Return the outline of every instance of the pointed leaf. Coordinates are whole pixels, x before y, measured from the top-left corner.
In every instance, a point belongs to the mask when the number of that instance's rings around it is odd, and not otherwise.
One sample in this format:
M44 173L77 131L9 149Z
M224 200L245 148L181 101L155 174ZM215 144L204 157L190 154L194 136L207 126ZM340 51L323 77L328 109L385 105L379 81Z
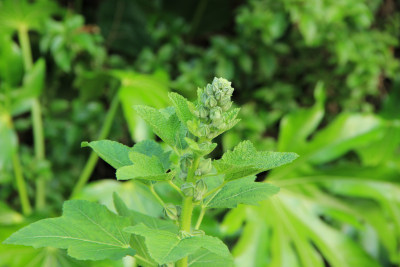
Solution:
M241 178L252 175L277 167L291 162L299 156L295 153L277 152L257 152L253 145L250 141L243 141L236 146L233 151L226 152L221 159L213 162L214 165L218 172L225 175L225 180L227 181Z
M254 177L237 180L227 183L215 196L211 196L207 207L212 208L233 208L240 204L257 205L261 201L266 199L275 194L279 192L279 187L275 186L271 184L265 183L254 182ZM206 203L208 201L206 198Z
M181 122L185 124L186 126L186 122L193 119L194 117L188 106L188 100L179 94L175 93L169 93L168 95L173 104L174 108L175 106L176 113Z
M36 248L50 246L58 248L68 249L68 254L75 258L85 260L118 259L128 255L134 255L134 250L129 247L129 241L130 235L121 231L130 224L129 219L118 216L111 212L104 206L94 203L82 200L71 200L64 203L62 217L42 220L34 223L20 230L9 237L4 243L9 244L29 245Z
M138 143L133 146L132 151L135 151L141 153L150 157L154 155L155 156L159 159L163 166L166 171L169 168L170 162L169 160L170 152L164 152L160 144L152 140L145 140L143 141Z
M84 147L90 146L98 155L98 156L108 163L116 169L125 166L133 164L129 159L129 151L131 151L131 148L117 142L108 140L102 140L100 141L86 142L82 142L81 146Z

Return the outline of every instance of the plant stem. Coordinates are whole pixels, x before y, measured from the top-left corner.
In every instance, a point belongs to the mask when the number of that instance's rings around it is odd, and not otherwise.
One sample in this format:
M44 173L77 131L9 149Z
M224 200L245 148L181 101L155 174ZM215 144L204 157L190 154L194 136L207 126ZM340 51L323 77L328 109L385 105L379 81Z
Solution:
M98 160L98 157L96 153L92 151L86 164L71 194L70 198L72 198L78 194L82 189L85 185L89 179L95 167ZM108 135L110 131L114 118L118 108L119 101L119 97L118 93L116 93L111 103L109 110L107 114L103 125L98 136L98 140L105 139Z
M183 194L180 188L177 186L170 180L169 182L168 180L168 184L174 189L182 196L183 196Z
M204 205L203 207L202 205L200 213L195 226L195 230L198 230L201 224L205 214L206 209Z
M183 200L181 217L180 218L180 231L190 232L191 228L192 215L193 211L193 200L192 202L193 197L185 197ZM194 182L195 178L195 172L197 169L200 161L200 157L196 155L195 156L191 168L189 169L186 181L189 182ZM177 264L178 267L187 267L188 263L188 257L185 257L178 261Z
M13 156L12 157L14 173L16 178L17 187L21 204L22 208L22 211L24 215L29 215L32 211L31 207L27 193L25 180L24 179L21 165L18 153L18 145Z
M153 195L162 206L165 207L165 204L161 197L160 197L156 191L155 192L154 186L152 183L149 187L150 190Z
M41 106L37 97L32 100L32 105L31 109L33 128L34 148L36 160L41 161L45 159L45 149L43 129ZM28 28L22 23L18 29L18 36L23 55L25 71L28 73L33 67L33 61L28 31ZM36 192L35 205L36 209L41 209L45 207L46 193L45 191L46 187L46 181L41 177L37 177L36 184Z

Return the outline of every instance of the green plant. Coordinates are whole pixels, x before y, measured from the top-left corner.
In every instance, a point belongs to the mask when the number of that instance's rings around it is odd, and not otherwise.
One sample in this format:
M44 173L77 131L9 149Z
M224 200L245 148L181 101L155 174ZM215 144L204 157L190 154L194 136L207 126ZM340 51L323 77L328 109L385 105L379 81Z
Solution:
M218 145L211 140L233 127L238 121L237 117L239 109L232 109L231 97L233 90L231 83L222 78L215 78L212 83L198 90L198 98L195 103L189 102L181 95L174 93L168 94L173 106L159 110L146 106L135 106L135 110L150 126L156 135L168 145L169 150L154 141L146 140L130 147L108 140L89 142L83 142L81 146L89 146L103 159L116 169L117 180L136 180L142 182L154 196L162 207L167 220L149 216L129 209L118 195L114 193L114 205L118 214L113 213L101 205L83 200L72 200L65 202L62 217L38 221L16 232L5 241L6 244L19 244L40 247L49 246L66 249L71 257L84 260L118 259L127 255L134 256L139 264L145 266L153 266L176 263L177 266L207 266L209 261L226 266L233 265L233 259L226 245L216 237L209 236L199 229L206 211L211 208L232 208L240 204L255 204L277 193L279 188L268 183L258 183L254 181L257 174L290 162L297 158L297 154L282 152L258 152L249 140L241 142L231 151L226 152L221 159L213 160L206 158ZM177 192L174 199L167 204L157 192L156 188L159 183L165 183ZM193 213L194 208L200 210L195 224Z

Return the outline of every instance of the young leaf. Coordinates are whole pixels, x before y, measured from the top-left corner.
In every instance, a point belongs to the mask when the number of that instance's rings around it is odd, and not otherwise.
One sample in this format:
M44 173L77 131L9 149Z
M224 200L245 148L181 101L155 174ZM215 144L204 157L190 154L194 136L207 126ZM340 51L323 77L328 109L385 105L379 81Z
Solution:
M152 229L142 224L128 227L124 229L127 232L138 235L143 236L148 250L153 259L160 264L172 263L184 257L194 253L201 248L207 249L210 252L218 255L230 261L232 257L228 249L224 243L217 238L209 236L196 236L180 239L177 235L167 231Z
M155 156L159 159L164 169L168 169L170 165L169 156L170 156L170 152L164 152L160 144L152 140L145 140L136 144L135 144L132 150L146 155L150 157L154 155Z
M186 122L193 119L194 117L188 106L188 100L179 94L175 93L169 93L168 95L173 104L174 108L175 106L176 113L181 122L185 124L186 126Z
M125 166L117 169L116 175L118 180L141 179L145 180L162 181L173 179L172 178L174 174L173 172L167 173L159 159L154 155L150 157L144 154L134 151L130 151L129 156L130 160L135 163L133 165Z
M221 159L213 162L214 165L218 172L225 175L224 179L228 181L237 179L256 174L282 165L289 163L297 158L299 156L295 153L277 152L272 152L266 151L258 152L250 141L243 141L236 146L233 151L226 152Z
M64 203L62 217L47 219L36 222L20 230L9 237L4 243L9 244L29 245L36 248L50 246L58 248L68 249L68 254L73 257L82 260L119 259L127 255L135 255L134 251L129 245L130 235L121 230L130 225L129 219L121 217L111 212L104 206L84 200L71 200Z
M117 142L108 140L103 140L99 141L87 142L82 142L81 147L91 147L98 155L101 158L108 163L113 167L117 169L121 167L131 165L132 163L129 158L129 153L131 150L131 148Z
M232 208L237 207L238 204L242 204L257 205L261 201L266 199L275 194L279 192L279 187L275 186L271 184L258 182L254 182L254 177L250 177L248 178L232 181L228 183L214 196L209 197L210 201L206 207L213 208ZM206 199L206 204L209 199Z
M158 110L154 108L142 105L134 106L135 111L141 116L152 129L154 133L158 136L165 142L169 145L173 147L177 147L183 149L185 146L183 138L185 133L185 129L175 113L172 108L173 113L170 109Z

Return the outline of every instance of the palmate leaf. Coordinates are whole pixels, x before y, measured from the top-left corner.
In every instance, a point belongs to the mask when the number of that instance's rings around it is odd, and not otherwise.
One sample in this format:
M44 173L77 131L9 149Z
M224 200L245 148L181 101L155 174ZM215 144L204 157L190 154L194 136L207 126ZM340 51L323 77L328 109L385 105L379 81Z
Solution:
M188 267L208 267L233 266L233 259L231 258L228 259L221 256L217 254L213 253L206 249L203 248L198 250L193 254L191 254L188 258Z
M194 119L194 117L188 106L188 100L179 94L175 93L169 93L168 95L175 109L177 115L181 122L183 122L186 126L187 121Z
M129 246L130 235L121 230L130 225L130 220L119 216L111 212L104 206L94 203L82 200L71 200L64 203L63 210L63 216L58 218L46 219L36 222L20 230L9 237L4 243L9 244L29 245L36 248L49 246L64 249L68 249L68 254L73 257L82 260L119 259L127 255L134 255L135 251Z
M175 262L184 257L194 253L201 248L203 248L226 259L228 263L231 261L231 256L229 250L223 242L216 237L206 236L196 236L180 239L177 234L172 233L168 231L154 229L150 228L143 224L136 225L125 228L125 231L134 234L139 235L145 238L145 242L150 255L158 264L163 264Z
M250 141L243 141L236 146L233 151L226 152L220 160L212 161L219 174L225 174L224 180L228 181L237 179L252 175L277 167L291 162L299 156L295 153L277 152L258 152Z
M254 182L255 177L251 177L233 181L228 183L215 195L209 197L205 202L209 208L233 208L240 204L257 205L261 201L266 199L275 194L279 192L279 187L271 184Z

